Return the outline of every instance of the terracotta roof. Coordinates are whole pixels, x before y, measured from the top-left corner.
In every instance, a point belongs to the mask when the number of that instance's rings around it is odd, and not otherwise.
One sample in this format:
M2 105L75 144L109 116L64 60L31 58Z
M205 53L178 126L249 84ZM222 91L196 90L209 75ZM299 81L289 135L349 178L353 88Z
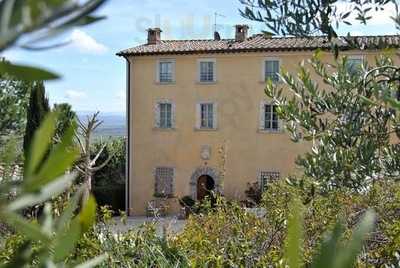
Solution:
M258 34L248 38L242 42L235 41L234 39L211 40L163 40L156 44L145 44L130 48L117 53L118 56L124 56L131 55L136 56L170 54L187 54L210 53L256 52L273 51L314 50L318 48L325 49L329 49L331 46L327 38L323 36L307 37L267 37L262 34ZM355 36L350 39L355 42L363 49L375 49L384 47L400 47L400 36L396 35L384 35L380 36ZM338 38L336 41L339 46L344 49L352 47L342 38Z

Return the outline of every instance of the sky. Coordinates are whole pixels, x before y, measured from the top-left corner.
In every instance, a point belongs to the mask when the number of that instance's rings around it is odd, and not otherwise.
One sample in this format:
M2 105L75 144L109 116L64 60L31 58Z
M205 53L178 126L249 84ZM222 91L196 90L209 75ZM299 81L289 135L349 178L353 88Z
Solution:
M162 39L189 39L212 38L214 29L214 12L224 16L218 16L217 27L223 38L233 38L235 24L250 24L250 34L254 34L266 29L262 23L249 21L241 16L238 10L243 7L238 0L110 0L97 11L97 15L106 15L107 19L89 26L73 29L58 37L54 42L61 41L71 41L68 45L55 49L42 52L35 52L18 49L7 50L3 55L13 62L40 66L62 75L61 79L46 83L46 88L51 104L69 102L75 111L100 111L104 113L125 113L126 68L125 60L115 55L118 51L141 44L146 42L147 36L146 28L159 27L163 30ZM395 13L392 5L383 11L377 12L367 26L360 26L352 17L353 26L339 27L339 33L344 34L350 33L354 35L392 34L397 33L389 17ZM352 8L340 4L339 9L348 10Z

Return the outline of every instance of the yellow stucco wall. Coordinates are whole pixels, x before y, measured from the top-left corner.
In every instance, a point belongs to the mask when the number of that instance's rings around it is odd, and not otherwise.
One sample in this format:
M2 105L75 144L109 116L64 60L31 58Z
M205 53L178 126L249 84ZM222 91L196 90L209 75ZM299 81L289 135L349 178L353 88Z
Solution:
M308 143L292 143L287 133L264 133L259 131L260 102L267 99L264 90L264 82L262 82L262 65L265 57L278 57L281 62L281 67L292 73L296 73L299 62L312 57L312 52L279 52L274 53L239 53L233 54L150 56L133 57L129 58L131 64L130 83L131 123L130 121L131 139L130 186L129 213L135 215L144 215L148 201L154 199L154 169L159 166L175 167L174 189L177 197L190 195L190 179L197 167L210 166L221 172L221 156L217 149L226 142L227 151L226 172L223 183L223 194L229 198L243 199L247 183L257 181L259 170L272 171L279 171L282 177L297 171L294 161L297 156L309 148ZM203 131L195 130L196 118L196 103L202 101L218 102L218 129L214 131ZM176 104L176 130L159 130L154 128L154 104L161 99L169 99ZM176 82L171 85L160 85L156 83L156 65L158 59L176 59ZM197 82L198 65L196 61L201 58L216 58L217 80L216 84L204 85ZM201 160L200 153L202 145L211 145L211 158L208 162ZM377 52L351 51L343 54L362 55L371 63ZM170 201L171 205L170 213L175 213L180 207L175 199ZM324 60L332 61L330 54L325 53Z

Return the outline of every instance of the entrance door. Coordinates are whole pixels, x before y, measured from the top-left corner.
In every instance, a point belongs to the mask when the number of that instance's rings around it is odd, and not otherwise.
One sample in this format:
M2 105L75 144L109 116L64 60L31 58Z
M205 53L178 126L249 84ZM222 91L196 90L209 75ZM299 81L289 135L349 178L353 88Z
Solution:
M210 195L210 193L213 189L214 191L215 185L214 181L211 176L205 175L203 175L199 177L197 183L197 200L202 201L206 196Z

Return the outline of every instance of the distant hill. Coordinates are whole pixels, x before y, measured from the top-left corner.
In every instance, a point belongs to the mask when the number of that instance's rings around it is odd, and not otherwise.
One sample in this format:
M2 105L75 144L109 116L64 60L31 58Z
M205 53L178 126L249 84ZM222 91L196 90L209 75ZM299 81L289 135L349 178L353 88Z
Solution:
M126 118L124 113L120 113L100 112L98 119L104 121L95 132L94 135L97 137L122 137L126 136ZM78 111L77 114L80 120L84 122L87 121L87 116L94 114L94 112L86 111Z

